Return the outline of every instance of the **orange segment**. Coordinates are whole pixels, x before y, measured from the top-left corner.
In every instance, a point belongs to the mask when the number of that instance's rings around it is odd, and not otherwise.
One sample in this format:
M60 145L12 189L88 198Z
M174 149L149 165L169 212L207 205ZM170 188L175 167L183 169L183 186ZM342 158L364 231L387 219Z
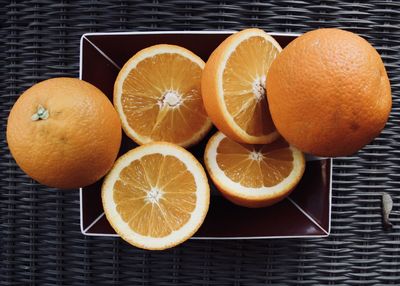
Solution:
M117 180L114 185L114 200L117 208L125 222L129 223L132 230L143 235L150 235L151 230L152 236L159 237L166 236L176 229L187 223L196 204L196 185L192 174L188 173L187 168L180 160L172 156L164 156L160 154L146 155L139 159L132 162L122 170L120 180ZM137 215L141 217L147 217L148 223L144 226L142 220L133 220ZM131 177L140 178L136 182L132 184ZM147 228L153 224L158 226L154 229ZM178 176L171 174L169 170L173 170ZM159 224L161 220L164 220L164 226ZM157 203L150 203L153 198ZM165 172L161 176L159 172ZM159 166L163 166L162 170ZM159 200L156 196L160 196Z
M238 143L230 139L220 132L218 132L208 141L204 157L206 166L211 178L223 195L233 202L243 206L256 207L270 205L286 197L297 184L301 178L305 167L305 162L303 154L299 151L280 138L271 143L263 145L254 145Z
M102 196L105 213L112 226L123 238L132 244L147 249L162 249L174 246L189 238L199 228L208 210L209 198L209 189L206 176L202 167L190 153L181 147L169 143L162 142L158 143L149 143L130 151L119 159L105 180L102 189Z
M269 112L266 96L266 78L271 64L281 50L279 44L270 36L260 29L247 29L232 35L222 42L212 54L207 62L203 72L202 81L202 94L205 108L213 123L227 136L238 142L252 144L262 144L274 141L278 136Z
M227 176L234 181L248 187L258 188L264 186L269 187L277 184L288 176L293 167L293 156L288 144L283 139L279 139L268 145L243 145L224 137L217 149L217 163Z
M140 144L155 141L165 141L175 143L182 146L189 146L199 141L208 131L211 127L211 122L208 118L204 109L201 93L201 75L205 63L198 56L183 48L172 45L156 45L140 51L127 62L121 70L115 83L114 94L114 103L120 115L123 127L128 136Z

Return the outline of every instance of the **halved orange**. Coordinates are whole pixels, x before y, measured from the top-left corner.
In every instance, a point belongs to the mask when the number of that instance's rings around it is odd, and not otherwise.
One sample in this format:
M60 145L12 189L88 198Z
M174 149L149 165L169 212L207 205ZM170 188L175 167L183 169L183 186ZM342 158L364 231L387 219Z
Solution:
M234 141L227 137L222 132L218 132L212 136L207 144L204 156L205 164L209 174L213 182L225 197L234 203L248 207L261 207L271 205L285 198L294 188L300 180L305 170L305 161L304 156L301 151L290 145L281 138L277 139L271 143L262 145L241 144Z
M163 142L155 142L143 145L128 152L119 158L110 172L105 178L102 188L102 200L105 214L108 220L118 234L130 244L144 249L159 250L176 246L191 237L201 225L208 211L210 195L208 182L204 169L191 153L174 144Z
M271 142L279 136L272 121L268 108L265 83L267 74L273 61L281 50L280 46L271 36L259 29L245 29L230 36L222 42L212 54L205 65L202 77L202 92L205 109L213 122L221 132L238 142L253 144L262 144Z
M174 45L160 44L143 49L137 53L123 66L116 80L114 88L114 104L120 116L125 133L138 144L142 144L155 141L165 141L177 144L184 147L198 143L213 125L204 110L201 93L201 76L204 65L204 61L192 52L184 48Z

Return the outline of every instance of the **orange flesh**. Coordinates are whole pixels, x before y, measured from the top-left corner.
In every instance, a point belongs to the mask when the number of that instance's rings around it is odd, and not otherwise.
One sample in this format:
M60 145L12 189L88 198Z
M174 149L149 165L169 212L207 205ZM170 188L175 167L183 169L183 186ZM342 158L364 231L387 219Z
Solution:
M293 168L293 156L288 144L283 139L279 139L270 144L264 145L250 145L237 143L225 137L219 144L217 151L217 162L221 170L233 181L241 184L246 187L258 188L263 187L270 187L279 183L288 176Z
M239 126L249 134L255 136L267 135L275 130L268 108L265 91L265 80L270 66L279 52L272 44L268 42L262 37L257 36L249 38L241 43L230 56L226 64L223 74L223 86L224 98L228 111Z
M200 130L207 119L203 105L200 90L200 83L202 70L199 66L188 59L178 54L164 53L142 60L129 74L123 83L121 99L123 110L127 118L128 123L140 136L149 137L156 141L166 141L176 143L183 142L190 139L195 131Z
M119 180L114 184L114 191L113 198L116 204L117 210L120 214L123 220L129 224L129 227L137 233L145 236L158 237L164 237L168 235L173 231L177 230L187 223L196 205L196 184L193 176L182 162L173 156L164 156L160 154L150 154L132 162L121 171ZM160 197L153 203L150 198L152 190L157 190L161 192Z

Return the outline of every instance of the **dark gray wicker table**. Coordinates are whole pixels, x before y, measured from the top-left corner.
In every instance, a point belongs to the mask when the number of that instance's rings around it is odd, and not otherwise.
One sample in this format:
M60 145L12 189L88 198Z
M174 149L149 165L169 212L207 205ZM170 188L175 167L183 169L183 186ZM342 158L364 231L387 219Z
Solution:
M339 1L335 0L315 1L290 0L280 1L216 1L210 0L96 1L55 1L47 0L19 1L0 1L0 129L0 266L0 285L93 285L110 284L135 285L266 285L270 284L291 285L311 284L320 285L400 285L400 2L395 0L360 1ZM9 153L5 137L6 122L10 108L21 92L38 81L57 76L79 76L79 39L84 32L109 31L183 30L239 29L251 26L259 27L268 31L285 32L303 32L320 27L340 27L360 34L371 42L382 55L392 84L393 108L389 122L381 136L354 156L334 159L332 226L332 236L322 239L262 240L258 241L190 241L169 251L149 252L134 248L117 238L85 237L79 231L79 198L77 190L63 191L46 188L29 179L16 165ZM391 217L394 227L391 231L383 231L381 220L381 192L390 193L395 201Z

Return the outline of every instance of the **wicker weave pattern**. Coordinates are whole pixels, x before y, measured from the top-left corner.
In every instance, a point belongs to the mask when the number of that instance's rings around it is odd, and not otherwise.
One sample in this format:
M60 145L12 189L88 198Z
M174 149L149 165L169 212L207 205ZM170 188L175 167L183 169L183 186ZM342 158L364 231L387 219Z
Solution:
M17 1L0 1L0 129L0 266L0 285L80 285L84 284L163 285L264 285L268 284L295 285L309 284L324 285L338 284L345 285L400 285L400 49L400 1L338 1L334 0L316 1L287 0L281 1L207 1L203 0L139 1L53 1L49 0ZM77 191L50 190L30 180L16 165L9 153L5 139L6 120L11 106L21 92L36 82L50 77L78 75L79 39L82 33L101 31L242 29L251 25L270 31L302 32L319 27L340 27L359 33L370 41L382 55L391 79L394 102L390 120L381 136L353 157L334 160L334 178L332 235L329 239L249 241L190 241L179 247L165 252L148 252L135 249L119 239L87 237L81 235L79 229L79 204ZM390 193L394 200L394 212L391 217L395 227L391 232L384 232L381 225L380 198L383 191Z

